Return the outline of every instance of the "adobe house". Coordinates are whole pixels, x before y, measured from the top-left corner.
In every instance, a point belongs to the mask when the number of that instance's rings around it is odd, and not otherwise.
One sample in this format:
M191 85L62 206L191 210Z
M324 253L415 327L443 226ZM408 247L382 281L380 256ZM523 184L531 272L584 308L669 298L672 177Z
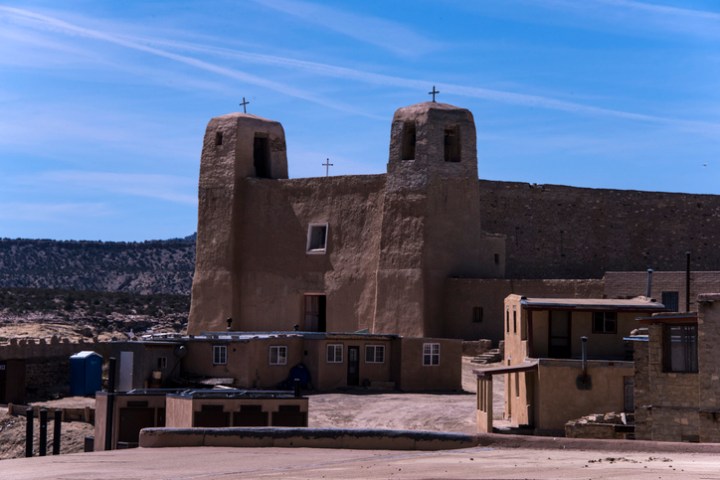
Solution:
M166 389L138 389L113 394L103 391L96 393L94 440L94 451L100 451L105 450L107 435L107 427L108 415L112 414L112 425L110 429L110 449L137 447L140 429L148 427L164 426L166 422L166 395L176 390ZM112 404L112 412L108 413L108 404ZM108 401L111 396L113 401Z
M308 398L281 391L233 390L191 390L168 395L166 400L167 412L166 426L179 428L206 427L262 427L267 426L308 427Z
M461 374L462 342L454 339L412 338L389 335L362 333L290 332L204 332L199 336L170 337L163 340L150 340L110 343L109 354L117 358L118 391L125 391L188 384L183 382L191 381L195 384L223 385L247 389L276 389L281 385L290 389L295 366L302 365L310 379L308 387L318 391L327 391L358 387L387 390L416 391L458 391L462 389Z
M112 414L110 449L137 447L141 429L151 427L202 427L307 426L308 399L287 392L254 390L254 391L227 389L217 390L142 389L111 394L99 391L96 396L94 451L105 451L107 435L108 415ZM108 404L112 404L112 413L108 411Z
M476 371L478 378L478 429L484 432L492 432L492 375L505 374L505 416L513 427L528 427L538 434L564 435L564 424L569 420L593 413L616 411L633 411L632 396L634 365L628 357L628 348L624 339L637 327L635 318L639 315L664 311L663 305L643 297L632 299L587 299L531 298L512 294L505 299L504 327L505 333L504 366Z
M720 293L700 294L697 299L698 312L657 314L639 319L640 323L647 326L647 339L635 342L635 438L646 440L703 442L720 442L720 353L717 340L720 336Z
M479 180L475 124L471 111L444 103L426 102L397 109L391 123L387 170L385 174L289 179L284 129L280 123L249 114L235 113L210 119L204 138L200 172L197 253L188 333L215 331L291 331L296 324L301 331L352 332L360 330L411 337L480 338L503 339L498 300L516 291L540 297L576 298L644 294L643 281L633 284L614 283L611 295L605 294L604 272L644 271L648 268L682 273L686 266L686 252L692 252L691 268L694 272L720 270L720 226L706 220L720 216L720 196L578 188L563 186ZM657 218L672 219L674 228L657 233ZM697 225L703 225L702 234L695 234Z
M209 332L186 341L187 354L183 360L183 371L191 376L224 378L228 385L238 388L273 389L288 381L292 368L299 364L304 365L309 375L312 388L320 392L355 387L368 387L387 390L396 389L403 391L461 391L461 364L462 346L461 341L450 339L409 338L392 335L353 333L274 332L266 333L227 332L223 333Z

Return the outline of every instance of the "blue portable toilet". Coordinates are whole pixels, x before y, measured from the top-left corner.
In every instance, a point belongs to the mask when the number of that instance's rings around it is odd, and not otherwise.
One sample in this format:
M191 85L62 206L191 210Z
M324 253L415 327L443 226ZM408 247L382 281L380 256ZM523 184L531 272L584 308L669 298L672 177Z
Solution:
M103 357L97 353L92 351L82 351L70 357L71 377L71 395L76 396L81 396L94 395L96 391L101 390L102 384L102 373Z

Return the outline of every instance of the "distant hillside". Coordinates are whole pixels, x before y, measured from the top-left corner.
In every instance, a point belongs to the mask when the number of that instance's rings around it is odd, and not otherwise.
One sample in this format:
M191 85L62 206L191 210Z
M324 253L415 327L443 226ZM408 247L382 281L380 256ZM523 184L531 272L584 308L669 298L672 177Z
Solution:
M189 295L194 271L195 251L195 235L180 239L133 242L69 241L18 239L0 239L0 287L11 288L32 288L124 292L144 294L174 294Z

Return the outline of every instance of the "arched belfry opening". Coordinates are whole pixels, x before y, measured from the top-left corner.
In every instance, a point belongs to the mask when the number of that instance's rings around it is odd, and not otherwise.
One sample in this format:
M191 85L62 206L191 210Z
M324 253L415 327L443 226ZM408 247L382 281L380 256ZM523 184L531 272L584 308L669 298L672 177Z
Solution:
M256 133L254 137L253 146L253 165L254 163L256 177L261 178L272 178L271 161L269 142L267 134Z
M456 124L445 128L444 133L444 162L452 162L456 163L461 161L461 148L460 129Z
M414 121L407 121L403 123L402 145L401 160L415 160L416 131L416 127Z

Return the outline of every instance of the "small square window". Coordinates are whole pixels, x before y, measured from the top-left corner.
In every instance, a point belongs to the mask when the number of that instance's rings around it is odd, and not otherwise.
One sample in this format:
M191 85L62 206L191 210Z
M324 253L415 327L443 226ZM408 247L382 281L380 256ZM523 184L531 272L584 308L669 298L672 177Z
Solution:
M327 240L328 224L310 224L308 228L306 251L311 254L323 254L326 252Z
M435 366L439 365L440 351L440 343L424 343L423 346L423 366Z
M213 345L213 365L223 365L227 364L227 346L223 345Z
M617 312L593 312L593 322L592 331L593 333L608 334L613 334L617 333Z
M287 346L269 346L269 365L287 365Z
M675 312L679 312L679 293L676 291L663 291L661 294L661 303L670 311Z
M326 363L343 363L343 344L328 344L326 352Z
M385 345L367 345L365 351L366 352L365 359L366 363L384 363L385 351Z

